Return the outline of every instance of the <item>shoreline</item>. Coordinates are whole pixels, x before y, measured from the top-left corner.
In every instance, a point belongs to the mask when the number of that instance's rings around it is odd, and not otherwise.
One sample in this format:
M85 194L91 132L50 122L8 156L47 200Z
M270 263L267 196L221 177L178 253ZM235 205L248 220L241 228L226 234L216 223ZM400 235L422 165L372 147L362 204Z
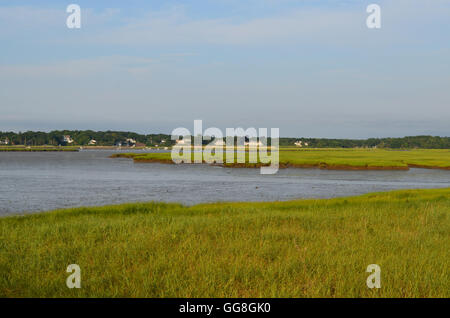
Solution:
M128 147L106 146L25 146L21 145L19 146L6 146L0 147L0 152L58 152L65 151L74 152L78 152L84 150L128 150L126 151L152 149L154 148L138 147Z
M37 147L28 147L30 148L22 147L14 147L10 148L0 148L0 152L79 152L79 148L77 147L68 148L50 147L41 147L43 148Z
M401 171L407 171L411 168L428 169L450 170L450 167L431 166L414 164L407 164L404 166L375 166L363 165L359 166L355 165L331 165L326 163L310 164L298 164L286 162L279 162L279 169L294 168L314 169L331 170L345 170L349 171L356 170L385 171L390 171L394 170ZM136 163L152 163L171 164L175 164L172 160L156 158L137 158L131 154L114 154L109 157L112 158L123 158L132 159ZM268 164L256 163L248 164L250 163L237 163L227 164L209 163L203 162L202 164L227 168L259 168L265 166L269 166ZM183 164L194 164L192 163L180 163Z
M192 204L186 204L175 201L133 201L121 203L67 207L47 210L28 211L24 212L0 215L0 221L8 218L37 217L54 213L62 213L70 211L82 211L90 209L95 210L108 209L112 209L120 207L145 205L152 204L166 206L175 206L184 209L194 209L197 207L204 207L221 205L224 206L237 205L235 206L243 205L248 206L257 205L286 205L298 203L299 204L305 204L309 202L320 202L325 204L328 202L345 202L349 200L363 200L367 198L371 199L380 196L386 197L390 196L394 197L398 194L404 193L414 195L418 193L428 194L427 193L433 194L437 192L445 192L450 191L450 187L439 188L425 188L399 189L369 192L360 194L323 198L310 197L304 198L296 198L284 200L262 201L229 201L203 202Z

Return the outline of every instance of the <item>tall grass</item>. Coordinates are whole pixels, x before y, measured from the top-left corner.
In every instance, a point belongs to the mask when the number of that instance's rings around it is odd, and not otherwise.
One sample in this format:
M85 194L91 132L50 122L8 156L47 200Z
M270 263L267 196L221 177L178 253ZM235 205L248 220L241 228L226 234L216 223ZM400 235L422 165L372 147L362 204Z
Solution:
M450 150L421 149L409 150L362 149L285 149L281 148L279 152L279 161L281 166L306 167L315 167L333 169L406 169L412 167L450 169ZM172 163L171 153L123 153L112 155L115 157L132 158L137 162L153 162ZM248 151L246 154L246 162L248 163ZM246 165L250 167L256 166L251 164ZM226 164L226 166L232 166L235 164Z
M351 297L450 297L449 257L450 227L450 188L435 190L413 190L371 194L349 198L263 203L228 203L204 204L188 207L177 204L151 203L72 209L22 216L0 218L0 296L5 297ZM81 267L81 289L66 288L66 267L73 262ZM366 285L366 266L377 263L381 268L381 289L369 289Z

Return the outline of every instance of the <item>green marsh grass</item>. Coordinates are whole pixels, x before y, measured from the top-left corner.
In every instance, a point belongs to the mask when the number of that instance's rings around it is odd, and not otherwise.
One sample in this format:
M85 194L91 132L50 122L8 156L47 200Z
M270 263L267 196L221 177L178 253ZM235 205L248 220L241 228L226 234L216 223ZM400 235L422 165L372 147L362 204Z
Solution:
M279 159L281 167L291 166L296 167L316 167L332 169L406 169L412 167L450 169L450 150L446 149L441 150L429 149L399 150L372 149L303 149L281 148L279 152ZM151 162L172 163L170 151L163 153L125 153L112 155L115 157L132 158L137 162ZM252 167L257 165L252 164L248 164L248 151L247 154L247 166ZM225 166L232 166L235 164L228 164Z
M450 297L449 255L450 231L450 188L431 190L415 190L368 194L363 196L322 200L304 200L264 203L226 203L204 204L187 207L178 204L146 203L71 209L29 215L0 218L0 296L5 297ZM66 288L66 267L73 262L81 267L81 289ZM378 264L381 268L381 289L369 289L366 285L368 264Z

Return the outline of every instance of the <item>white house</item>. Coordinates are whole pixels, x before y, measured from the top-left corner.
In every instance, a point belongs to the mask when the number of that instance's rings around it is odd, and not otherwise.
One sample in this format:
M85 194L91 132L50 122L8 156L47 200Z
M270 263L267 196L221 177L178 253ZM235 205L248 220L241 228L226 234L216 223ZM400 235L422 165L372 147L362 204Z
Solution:
M69 144L73 143L75 141L70 137L72 136L66 135L63 136L63 141Z
M9 143L9 139L7 138L3 140L0 140L0 144L4 145L8 145Z
M308 143L304 142L304 143L300 140L299 140L294 143L294 144L299 147L308 146Z
M89 145L96 145L96 143L97 143L95 139L91 139L88 144Z
M254 147L258 147L263 146L263 143L262 142L258 140L259 141L250 140L249 142L245 142L244 144L245 146Z
M214 144L214 146L225 146L225 141L224 143L223 139L219 138L220 139L215 139Z
M176 145L184 145L188 143L184 140L186 139L180 139L182 140L177 139L179 140L176 140Z

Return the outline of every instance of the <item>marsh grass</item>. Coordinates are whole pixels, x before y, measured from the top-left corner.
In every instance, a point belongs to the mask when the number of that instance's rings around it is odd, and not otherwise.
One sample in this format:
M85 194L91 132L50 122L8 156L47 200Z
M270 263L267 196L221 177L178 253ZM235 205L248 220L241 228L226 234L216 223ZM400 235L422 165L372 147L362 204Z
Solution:
M409 150L362 149L303 149L281 148L279 152L279 162L282 167L314 167L332 169L378 169L407 169L413 167L450 169L450 150L421 149ZM111 157L133 158L135 162L151 162L172 163L171 154L167 153L126 153L116 154ZM249 163L247 151L245 166L250 167L259 166L254 164ZM231 167L237 164L225 164L223 165Z
M5 297L450 297L449 257L450 219L450 188L435 190L416 190L376 193L355 197L321 200L306 200L265 203L226 203L204 204L187 207L177 204L149 203L70 209L30 215L0 218L0 296ZM81 289L67 289L65 281L68 275L66 268L72 262L81 266ZM377 263L381 268L381 289L369 289L366 285L366 266Z

